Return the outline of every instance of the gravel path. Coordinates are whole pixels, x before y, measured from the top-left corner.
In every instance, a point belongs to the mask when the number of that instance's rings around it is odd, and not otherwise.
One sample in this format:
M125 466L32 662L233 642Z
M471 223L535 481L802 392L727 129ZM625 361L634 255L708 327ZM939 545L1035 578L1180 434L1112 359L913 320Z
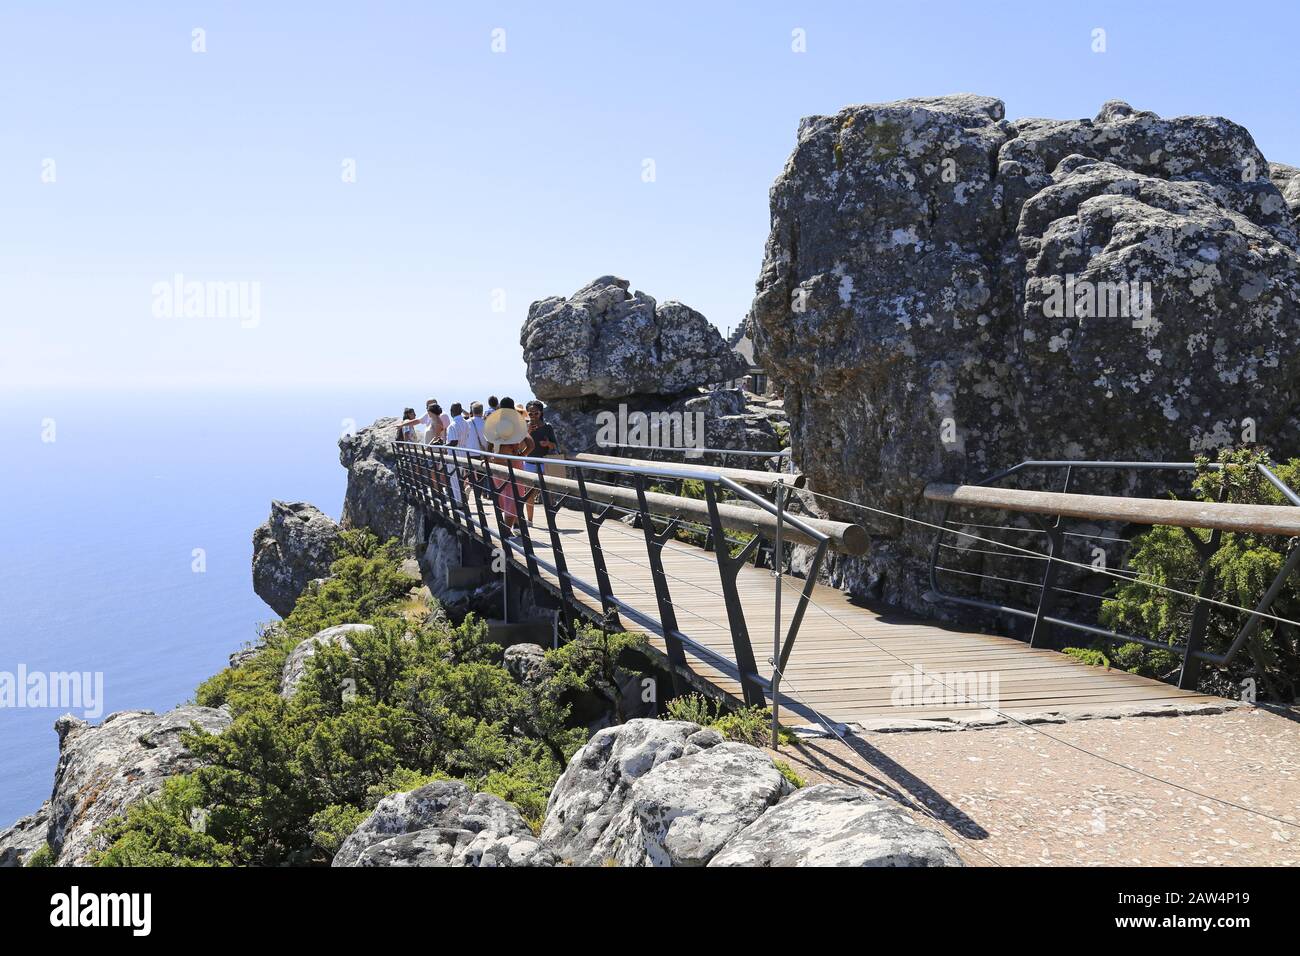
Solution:
M1300 714L1281 715L1253 707L1220 714L1090 720L1028 727L849 735L846 744L834 739L803 740L779 754L810 782L878 783L912 806L919 820L945 831L969 865L1253 865L1300 866ZM1084 753L1070 745L1162 779L1154 780ZM946 820L951 830L930 819L917 805ZM1240 810L1208 797L1241 805Z

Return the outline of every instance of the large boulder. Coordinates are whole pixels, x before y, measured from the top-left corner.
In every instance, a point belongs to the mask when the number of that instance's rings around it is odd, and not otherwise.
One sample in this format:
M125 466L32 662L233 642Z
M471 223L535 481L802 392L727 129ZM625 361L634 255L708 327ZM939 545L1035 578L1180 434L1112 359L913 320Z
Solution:
M7 829L0 832L0 868L22 866L30 855L46 845L49 828L49 803L47 802L35 813L21 819Z
M1244 417L1255 419L1259 438L1281 455L1300 454L1300 399L1293 387L1300 365L1300 258L1293 217L1273 180L1287 177L1266 164L1246 129L1219 117L1165 118L1112 101L1093 120L1006 120L1000 100L963 95L855 107L802 121L794 150L771 192L771 228L752 312L756 357L784 396L796 459L815 490L906 516L933 517L920 494L928 481L979 479L1025 458L1184 459L1238 435ZM930 536L926 530L829 502L831 516L868 523L877 536L870 556L840 561L831 570L847 588L922 611ZM1105 310L1060 307L1063 297L1076 294L1105 302ZM1124 311L1150 304L1149 316Z
M1292 218L1300 229L1300 168L1295 167L1280 163L1269 163L1269 170L1270 178L1280 191L1290 210Z
M368 528L383 541L394 537L412 541L414 522L412 511L404 502L396 472L397 418L380 418L370 425L339 439L340 462L348 474L341 524L345 529Z
M629 280L603 275L567 298L555 296L532 303L520 338L530 386L537 397L544 400L581 398L619 399L634 395L675 395L692 386L724 381L745 373L745 365L703 315L676 301L660 304L644 292L629 292Z
M691 736L702 732L699 725L683 721L639 719L599 731L573 757L550 793L541 840L564 861L580 865L602 863L594 850L614 819L619 816L634 784L658 765L678 759L687 751Z
M294 647L286 659L282 671L280 695L287 699L293 696L306 672L309 660L320 647L329 645L349 648L348 636L358 632L368 632L373 630L372 625L352 623L339 625L327 628L304 640Z
M231 717L225 710L185 704L161 715L150 711L122 711L110 715L98 725L90 725L71 715L64 715L54 725L61 741L53 793L48 805L48 841L60 866L84 865L93 849L104 849L91 838L97 828L138 801L159 791L167 777L191 771L196 763L180 738L195 725L209 733L219 733L229 725Z
M254 591L281 617L287 616L310 581L329 575L340 533L339 526L320 510L308 503L273 501L269 519L254 531L252 568Z
M635 781L620 812L602 834L591 854L595 860L613 861L622 866L705 866L729 841L786 796L792 788L764 751L744 744L722 743L662 764Z
M332 862L332 866L553 866L556 857L541 846L516 808L495 795L477 793L458 781L437 781L408 792L393 794L381 800L372 814L344 841Z
M728 841L791 790L768 756L757 748L725 742L718 733L690 722L636 719L600 731L575 755L552 791L541 835L542 842L565 861L577 865L702 866Z
M515 680L525 686L536 686L554 673L554 667L547 661L545 649L538 644L530 643L519 643L505 648L503 655L503 665Z
M799 790L741 831L709 862L709 866L751 866L924 867L964 865L949 843L937 832L920 827L898 804L874 796L863 789L821 784Z

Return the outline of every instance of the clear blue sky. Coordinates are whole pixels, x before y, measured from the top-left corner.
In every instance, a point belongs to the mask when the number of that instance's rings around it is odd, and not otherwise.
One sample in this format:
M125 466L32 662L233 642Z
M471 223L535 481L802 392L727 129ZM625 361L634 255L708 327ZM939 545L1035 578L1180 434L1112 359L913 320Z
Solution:
M613 271L656 297L681 299L722 327L736 324L749 305L767 231L767 191L790 151L799 117L859 103L967 90L1004 98L1010 116L1090 117L1104 100L1117 97L1162 114L1220 113L1248 126L1267 157L1300 164L1296 3L1103 3L521 3L5 2L0 28L0 386L413 385L412 402L440 384L522 383L517 334L529 302ZM255 329L230 319L158 319L151 312L153 285L180 273L190 279L260 282L261 316ZM791 32L806 30L807 53L791 52ZM1091 31L1107 31L1107 52L1093 54ZM205 30L207 53L190 51L195 27ZM491 52L493 29L505 29L506 52ZM341 182L346 158L356 160L357 182ZM646 158L655 160L656 182L641 181ZM46 159L54 159L55 183L40 182ZM504 312L493 311L493 289L504 289Z

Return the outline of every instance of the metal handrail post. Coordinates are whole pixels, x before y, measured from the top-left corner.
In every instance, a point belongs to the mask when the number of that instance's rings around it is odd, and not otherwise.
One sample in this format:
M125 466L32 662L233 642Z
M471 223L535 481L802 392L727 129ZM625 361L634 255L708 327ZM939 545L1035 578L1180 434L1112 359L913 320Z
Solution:
M781 607L783 558L782 531L784 503L784 482L776 481L774 491L774 501L777 511L777 519L774 536L772 568L772 574L775 580L774 609L773 658L772 662L773 670L770 681L772 718L771 725L771 748L776 751L779 746L779 688L781 672L777 665L781 657Z
M740 675L745 706L763 707L766 702L760 683L744 612L736 587L736 578L740 568L762 540L756 533L734 558L730 553L730 545L724 533L717 503L717 493L714 483L705 481L704 490L709 512L714 546L737 666Z
M639 507L638 516L643 530L652 577L669 664L669 669L674 695L679 696L687 691L679 668L686 668L687 664L683 644L678 635L679 627L662 559L662 549L679 522L670 518L663 532L657 533L654 528L646 497L643 476L635 475L634 481Z

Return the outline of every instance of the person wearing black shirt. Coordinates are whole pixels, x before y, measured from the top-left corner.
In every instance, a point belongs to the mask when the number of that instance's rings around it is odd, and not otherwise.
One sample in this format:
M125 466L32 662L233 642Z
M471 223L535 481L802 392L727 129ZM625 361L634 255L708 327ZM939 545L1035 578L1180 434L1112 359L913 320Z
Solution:
M540 458L549 457L558 453L558 443L553 427L544 421L544 407L540 401L534 400L528 403L526 407L528 419L529 434L533 441L535 448L533 455ZM533 520L534 501L531 497L526 503L527 521L531 524ZM530 471L540 474L544 467L539 463L527 463L525 467Z

